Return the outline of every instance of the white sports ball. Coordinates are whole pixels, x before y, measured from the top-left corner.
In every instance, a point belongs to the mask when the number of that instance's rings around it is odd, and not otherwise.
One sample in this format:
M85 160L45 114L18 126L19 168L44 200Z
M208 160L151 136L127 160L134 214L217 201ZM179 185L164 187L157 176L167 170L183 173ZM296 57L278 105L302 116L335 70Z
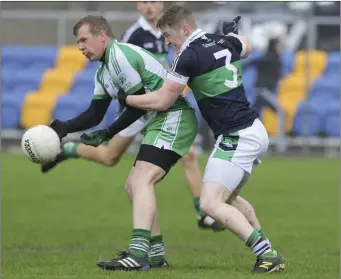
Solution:
M39 164L45 163L53 160L58 154L60 150L60 140L57 134L53 129L48 126L42 125L37 125L27 130L22 137L21 146L24 153L28 158L32 162Z

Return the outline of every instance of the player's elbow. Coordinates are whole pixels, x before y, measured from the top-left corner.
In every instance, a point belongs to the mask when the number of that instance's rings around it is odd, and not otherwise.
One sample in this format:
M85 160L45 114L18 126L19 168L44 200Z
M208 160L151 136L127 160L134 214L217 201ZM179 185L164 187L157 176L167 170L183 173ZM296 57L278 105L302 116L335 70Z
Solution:
M251 43L248 39L247 37L243 37L243 41L245 46L244 53L242 57L242 58L246 58L250 55L253 50L252 44Z
M166 98L162 98L158 104L157 106L157 110L160 111L164 111L171 107L174 102L173 103L170 99Z
M252 47L251 43L249 43L246 45L246 49L245 52L243 56L243 58L247 58L251 53L253 51L253 47Z

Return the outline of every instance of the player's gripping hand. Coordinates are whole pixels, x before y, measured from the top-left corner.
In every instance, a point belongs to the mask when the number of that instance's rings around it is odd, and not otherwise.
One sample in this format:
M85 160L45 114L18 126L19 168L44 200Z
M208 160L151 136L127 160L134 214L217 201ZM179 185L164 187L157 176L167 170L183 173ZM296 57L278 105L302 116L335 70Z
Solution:
M119 90L117 94L117 99L119 103L123 106L127 107L126 99L127 99L128 94L126 94L123 90Z
M49 127L50 127L57 133L60 139L60 140L65 137L68 133L68 126L66 122L58 120L59 119L54 119L50 122Z
M107 130L106 129L102 129L96 131L87 133L83 133L80 138L82 143L92 146L97 147L103 143L109 140L110 140L110 138Z
M241 16L237 16L233 21L229 22L224 22L223 25L222 30L223 28L223 34L226 35L230 33L233 33L238 35L239 27L239 22L241 18Z

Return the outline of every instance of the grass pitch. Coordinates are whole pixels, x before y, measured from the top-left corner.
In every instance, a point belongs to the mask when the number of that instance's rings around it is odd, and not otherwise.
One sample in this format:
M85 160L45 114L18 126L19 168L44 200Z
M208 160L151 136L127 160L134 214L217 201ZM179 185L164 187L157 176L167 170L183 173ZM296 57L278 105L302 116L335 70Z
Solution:
M1 161L2 213L2 252L1 257L2 279L63 279L146 278L151 279L184 278L188 279L225 278L238 279L251 278L318 279L339 279L339 234L340 165L338 160L310 159L292 158L288 159L272 158L265 158L262 165L255 170L251 179L242 194L254 205L261 223L273 244L286 258L286 269L283 274L249 275L255 260L248 248L229 232L214 233L210 231L202 231L197 228L195 213L189 192L186 188L180 163L173 169L168 176L157 188L158 205L160 210L161 225L171 268L146 272L105 272L95 266L97 260L113 258L117 251L126 248L131 235L131 210L123 189L125 179L135 157L127 155L115 168L107 168L89 162L78 160L71 160L59 166L49 174L42 176L38 166L31 163L21 155L3 154ZM202 157L199 164L204 169L206 158Z

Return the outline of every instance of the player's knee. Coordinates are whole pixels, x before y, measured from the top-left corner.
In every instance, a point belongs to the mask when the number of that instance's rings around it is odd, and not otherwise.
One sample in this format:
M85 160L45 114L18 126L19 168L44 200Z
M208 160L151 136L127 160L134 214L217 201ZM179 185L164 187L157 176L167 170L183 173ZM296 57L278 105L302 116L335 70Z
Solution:
M208 215L214 218L217 216L217 213L221 207L225 202L231 194L225 187L217 183L211 182L207 182L203 184L203 186L200 197L200 209Z
M137 163L132 174L131 175L131 188L133 193L144 187L154 187L157 182L163 177L165 172L158 167L156 166L152 166L149 164L144 163L146 162L137 162Z
M128 180L125 185L125 191L129 200L132 201L133 199L133 195L131 182L132 181Z
M213 213L216 211L215 208L216 204L215 201L208 197L204 195L201 195L200 200L200 208L202 211L208 215L212 216L216 215Z
M144 170L136 167L135 168L132 174L131 175L131 179L130 188L132 192L133 193L144 187L148 187L150 184L150 179L147 171L144 176Z
M191 148L187 154L183 157L182 156L181 162L184 168L185 167L190 167L194 165L195 163L196 165L196 161L197 159L196 154L193 148Z
M212 216L212 214L214 211L214 205L211 200L208 199L204 197L200 197L200 209L208 215Z

